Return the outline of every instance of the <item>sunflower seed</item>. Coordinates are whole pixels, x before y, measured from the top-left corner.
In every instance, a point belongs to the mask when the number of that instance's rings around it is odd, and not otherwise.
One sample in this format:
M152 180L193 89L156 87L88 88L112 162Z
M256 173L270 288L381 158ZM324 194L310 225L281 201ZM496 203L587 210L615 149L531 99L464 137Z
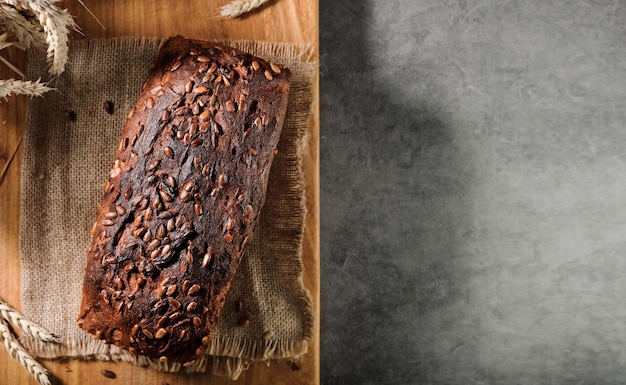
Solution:
M164 190L159 190L159 195L162 199L162 200L166 202L170 202L172 201L172 197L169 193Z
M167 234L165 226L162 224L161 224L157 227L156 234L157 238L163 238Z
M273 63L270 63L270 67L272 71L278 74L279 73L281 73L281 68L277 65Z
M121 169L118 167L114 168L113 168L110 173L110 178L112 179L120 175L121 173Z
M183 144L185 145L189 145L191 141L191 135L188 133L186 133L183 138Z
M205 177L207 176L209 172L210 166L207 162L202 168L201 174Z
M189 312L193 312L197 307L197 303L193 301L188 304L186 309L188 313Z
M209 90L208 89L206 86L200 85L198 86L196 86L193 91L194 93L200 95L205 93Z
M187 293L189 295L193 295L199 292L201 288L198 284L193 284L189 289Z
M171 218L167 221L166 228L169 233L175 229L175 220L172 218Z
M189 93L190 92L192 91L194 84L195 83L191 80L189 80L185 85L185 92Z
M201 319L198 317L193 317L192 321L194 325L194 326L199 327L202 323Z
M197 134L199 126L198 127L198 123L194 122L193 122L190 127L189 132L190 135L193 136Z
M159 195L155 196L151 202L150 206L155 209L158 209L160 207L161 203L159 196L157 196Z
M173 150L169 147L165 147L163 150L164 155L169 158L172 159L174 156Z
M179 195L180 200L184 203L191 201L193 198L193 194L187 191L185 191L183 190Z
M252 63L252 67L255 71L259 69L260 67L259 63L257 62L259 61L254 60Z
M174 188L176 187L176 182L175 178L171 175L169 175L166 180L169 187L173 189Z
M224 174L220 174L219 178L218 176L217 185L220 189L221 188L228 182L228 176Z
M188 115L190 111L191 110L187 107L183 107L177 108L174 112L176 116L181 116Z
M201 204L199 203L195 203L194 206L194 211L197 216L201 215L203 213L203 209Z
M175 62L172 66L170 70L171 72L172 70L172 72L177 70L182 64L183 63L179 60Z
M142 329L142 334L149 339L153 339L154 337L153 333L151 332L147 329Z
M273 76L271 72L269 70L265 70L264 73L265 76L267 80L273 80Z
M116 208L116 212L121 216L125 214L126 213L126 209L122 206L121 205L117 205Z
M152 251L158 248L159 247L161 243L159 239L153 239L147 246L147 251Z
M159 248L157 248L153 250L152 251L150 254L150 259L154 259L160 255L161 255L161 249Z
M140 228L136 228L132 233L135 238L143 238L144 235L147 229L144 227L138 227Z
M163 73L161 80L162 83L165 84L169 83L171 76L170 72L168 71Z
M190 192L194 189L195 185L195 181L194 179L190 179L184 183L182 187L183 190L189 192Z
M204 254L201 266L204 268L206 268L211 261L212 257L211 253L209 252L208 252Z
M181 305L179 301L173 298L171 299L170 300L170 306L171 306L173 310L175 310L179 309Z
M164 338L167 334L167 330L163 328L161 328L156 332L155 337L156 339L160 339Z
M117 376L115 372L108 370L101 370L101 374L105 377L109 378L110 379L115 379Z

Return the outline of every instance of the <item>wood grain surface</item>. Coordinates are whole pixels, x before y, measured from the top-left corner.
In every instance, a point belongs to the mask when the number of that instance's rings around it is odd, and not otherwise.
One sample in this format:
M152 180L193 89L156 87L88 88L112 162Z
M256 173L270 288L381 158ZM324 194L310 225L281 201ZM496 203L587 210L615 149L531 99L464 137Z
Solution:
M313 61L319 59L318 29L318 0L271 0L259 9L240 19L231 20L218 17L219 9L230 0L151 1L147 0L83 0L104 26L104 30L77 0L62 2L61 6L68 9L82 30L71 35L73 39L130 36L144 36L165 37L178 34L191 38L207 39L258 40L310 44L314 47ZM207 384L319 384L319 326L318 322L307 354L295 365L286 360L272 362L269 366L263 363L254 364L235 381L200 373L188 374L168 374L123 363L70 360L58 361L43 360L43 364L50 370L56 384L157 384L184 385ZM22 149L18 144L24 129L26 97L13 96L0 103L0 172L4 167L17 147L17 152L0 184L0 297L20 310L20 262L18 241L20 202L20 173ZM308 211L306 222L303 256L305 266L304 283L313 295L315 313L319 321L319 120L318 87L317 80L314 89L316 103L311 121L308 147L304 154L303 164L306 182ZM0 384L38 384L0 346ZM4 50L1 54L19 67L25 70L26 56L23 52ZM0 65L0 78L16 77L5 66ZM116 372L117 379L109 379L101 374L102 369Z

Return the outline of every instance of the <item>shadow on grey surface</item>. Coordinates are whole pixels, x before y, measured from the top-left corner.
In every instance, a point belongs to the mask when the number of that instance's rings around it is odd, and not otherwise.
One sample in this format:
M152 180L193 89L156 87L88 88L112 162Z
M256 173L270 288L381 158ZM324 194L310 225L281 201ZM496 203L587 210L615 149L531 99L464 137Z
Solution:
M459 243L473 234L463 232L461 224L468 223L469 212L467 200L471 161L458 147L444 109L418 97L398 103L392 89L426 80L419 77L397 80L397 84L386 84L378 78L376 64L371 61L371 19L374 1L337 1L320 0L321 102L321 377L323 385L346 384L397 384L442 383L433 378L447 366L440 359L457 337L447 337L450 325L464 322L461 306L467 302L466 285L468 275Z

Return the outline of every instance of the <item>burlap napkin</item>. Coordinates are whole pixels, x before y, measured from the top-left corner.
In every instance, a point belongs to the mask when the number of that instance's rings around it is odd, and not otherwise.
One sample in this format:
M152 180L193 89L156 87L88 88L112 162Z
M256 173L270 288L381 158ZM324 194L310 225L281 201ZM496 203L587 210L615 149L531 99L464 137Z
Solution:
M22 260L22 303L24 314L61 337L62 344L45 344L27 337L21 340L33 355L45 358L69 357L105 360L123 360L168 371L181 370L180 365L149 360L95 340L75 325L80 302L82 279L90 237L89 230L94 220L106 173L110 170L127 112L135 102L153 59L162 40L139 38L72 42L68 67L61 77L52 81L57 91L29 102L26 122L22 176L22 195L20 241ZM311 90L315 67L304 57L310 50L289 45L252 42L225 42L233 46L288 66L293 74L287 117L269 182L267 199L250 248L237 273L207 357L185 371L207 371L236 378L251 361L297 357L305 353L314 322L309 294L302 284L301 246L305 213L304 189L300 153L309 124L312 99ZM42 54L29 57L28 78L46 78L45 58ZM237 325L240 314L235 308L238 301L253 314L252 322L246 327ZM104 109L105 101L113 102L113 115Z

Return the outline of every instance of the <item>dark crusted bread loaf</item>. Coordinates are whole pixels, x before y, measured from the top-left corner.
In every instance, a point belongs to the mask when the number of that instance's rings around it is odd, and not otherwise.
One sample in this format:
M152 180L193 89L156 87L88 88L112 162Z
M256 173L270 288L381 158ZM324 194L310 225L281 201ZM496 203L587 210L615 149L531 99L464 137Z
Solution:
M137 103L130 113L99 205L84 278L83 296L78 325L96 338L150 357L188 364L204 353L210 341L234 273L245 251L264 201L270 168L275 154L286 110L290 74L288 69L234 49L210 43L176 37L168 40L160 51Z

